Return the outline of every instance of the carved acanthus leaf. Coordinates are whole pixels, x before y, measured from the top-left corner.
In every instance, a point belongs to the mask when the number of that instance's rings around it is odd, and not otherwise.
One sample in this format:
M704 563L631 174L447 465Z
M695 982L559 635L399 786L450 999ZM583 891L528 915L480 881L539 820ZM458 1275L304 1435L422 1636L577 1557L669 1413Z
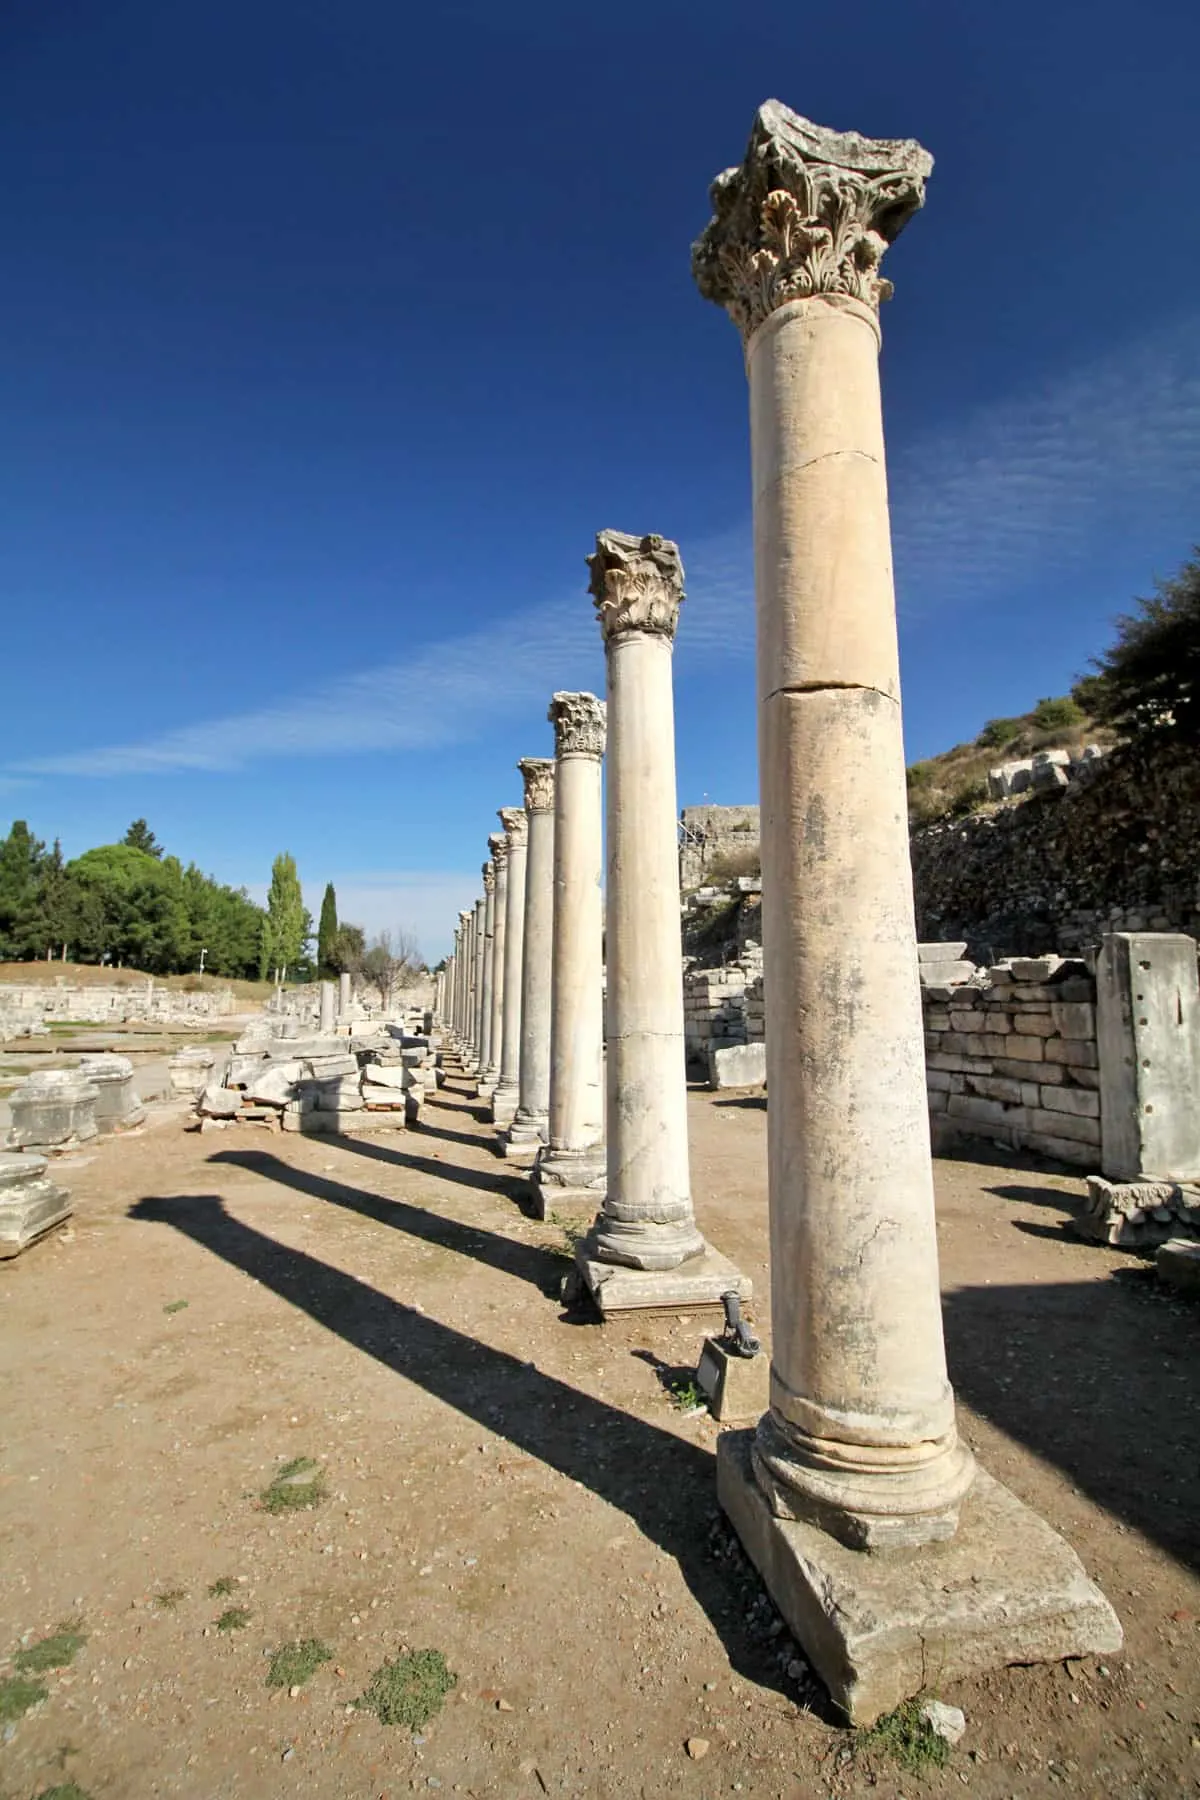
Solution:
M493 863L490 861L482 865L482 878L486 895L494 891L495 872Z
M488 844L492 856L494 868L498 871L506 865L509 847L509 842L506 834L502 833L488 835Z
M590 589L606 643L623 632L637 631L657 634L673 639L678 621L679 607L684 598L683 569L677 544L658 535L639 536L608 530L597 533L595 552L586 559L591 572Z
M499 809L498 815L505 830L510 850L525 844L527 840L528 824L528 816L523 807L517 808L508 807Z
M606 704L591 693L558 692L553 695L547 717L555 729L557 756L577 754L600 757L604 754L606 739Z
M891 284L877 273L883 253L924 200L924 183L932 168L932 156L913 140L874 140L817 126L772 100L759 109L743 163L718 175L710 190L714 216L692 250L692 272L702 295L725 308L745 336L785 302L820 294L844 294L874 307L892 294Z
M552 811L554 807L555 779L555 762L551 759L538 759L527 758L519 760L517 766L523 777L525 786L525 808L527 812Z

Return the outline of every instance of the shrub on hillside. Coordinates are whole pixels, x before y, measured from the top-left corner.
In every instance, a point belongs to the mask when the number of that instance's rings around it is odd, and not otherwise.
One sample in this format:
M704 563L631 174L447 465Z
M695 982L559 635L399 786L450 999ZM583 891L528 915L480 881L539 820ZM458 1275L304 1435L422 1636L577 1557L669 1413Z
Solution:
M1153 596L1137 600L1137 610L1116 620L1116 642L1094 663L1103 684L1097 696L1097 716L1112 727L1134 733L1165 729L1185 738L1200 737L1200 546L1172 578L1158 582Z
M975 741L979 748L999 749L1019 736L1023 726L1022 718L1006 717L992 718L987 722Z
M761 876L761 854L757 844L727 849L713 856L705 867L704 876L706 882L731 879L741 876Z
M1084 722L1084 713L1078 702L1069 696L1049 697L1038 700L1031 714L1032 724L1038 731L1047 731L1079 725Z

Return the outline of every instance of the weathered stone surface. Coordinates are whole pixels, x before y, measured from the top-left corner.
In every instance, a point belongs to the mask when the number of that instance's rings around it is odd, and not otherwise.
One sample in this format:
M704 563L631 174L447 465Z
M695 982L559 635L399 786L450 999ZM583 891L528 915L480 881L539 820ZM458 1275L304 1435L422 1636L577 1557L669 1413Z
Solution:
M197 1105L197 1111L203 1116L214 1118L236 1118L242 1103L242 1095L240 1090L209 1084L200 1095Z
M1200 1293L1200 1241L1175 1238L1170 1239L1157 1250L1156 1267L1159 1279L1179 1292Z
M918 943L917 947L919 964L923 965L928 964L944 964L957 963L966 957L967 941L938 941L926 943Z
M727 1044L711 1043L708 1052L708 1086L715 1090L762 1087L766 1080L765 1043Z
M967 982L976 974L976 966L968 961L957 960L942 962L927 961L920 964L919 969L921 985L928 990L945 989L953 990L955 985Z
M838 1707L855 1724L866 1725L928 1685L932 1669L941 1684L1009 1663L1022 1664L1119 1651L1124 1638L1116 1615L1066 1542L1001 1484L980 1470L963 1505L955 1536L920 1548L876 1556L849 1549L812 1525L774 1517L750 1467L751 1431L726 1432L718 1441L718 1493L720 1502L780 1610Z
M1077 1235L1112 1246L1136 1249L1153 1248L1176 1236L1200 1239L1200 1186L1166 1181L1114 1182L1102 1176L1089 1177L1087 1197L1076 1209L1073 1224Z
M98 1132L95 1111L98 1089L76 1071L46 1070L29 1074L10 1095L11 1125L7 1140L10 1149L65 1150L96 1136Z
M101 1135L132 1128L145 1120L145 1111L134 1085L134 1067L129 1058L117 1054L102 1053L82 1056L78 1072L96 1087L95 1119Z
M179 1096L199 1094L207 1084L216 1059L212 1051L202 1046L191 1046L180 1051L169 1060L168 1071L172 1094Z
M594 1301L603 1316L642 1309L680 1309L720 1305L722 1294L734 1290L744 1303L753 1297L752 1283L725 1257L707 1245L703 1253L671 1268L662 1270L645 1270L594 1260L581 1248L576 1254L576 1264Z
M1200 987L1198 980L1196 941L1180 934L1115 933L1104 938L1097 964L1097 1005L1101 1106L1103 1125L1102 1171L1111 1178L1130 1180L1145 1176L1187 1180L1200 1175Z
M733 1354L719 1338L705 1337L697 1368L697 1384L708 1400L712 1416L720 1422L757 1419L766 1411L769 1403L769 1356L764 1352L749 1358Z
M306 1066L301 1060L270 1064L245 1085L246 1098L260 1103L282 1106L292 1099L297 1085L306 1078Z
M0 1151L0 1259L12 1258L68 1217L73 1209L70 1192L52 1182L47 1173L47 1159L41 1155Z

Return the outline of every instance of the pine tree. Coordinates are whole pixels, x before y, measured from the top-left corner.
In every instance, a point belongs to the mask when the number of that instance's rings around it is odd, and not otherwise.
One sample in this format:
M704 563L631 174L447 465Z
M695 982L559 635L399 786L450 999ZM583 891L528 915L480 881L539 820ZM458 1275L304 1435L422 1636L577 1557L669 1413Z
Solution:
M326 886L322 903L318 928L317 947L318 970L321 978L329 980L336 972L335 963L336 945L338 933L338 924L335 889L331 882Z
M281 982L286 976L287 970L298 962L312 933L311 918L304 906L303 896L294 858L289 853L282 853L274 859L267 904L267 916L264 929L262 966L264 975L273 969Z
M165 852L144 818L138 818L132 822L122 842L127 846L141 850L160 860Z
M6 838L0 839L0 959L22 959L38 952L36 940L38 934L33 924L37 901L38 877L46 846L33 836L24 820L16 820ZM31 930L34 942L31 950Z

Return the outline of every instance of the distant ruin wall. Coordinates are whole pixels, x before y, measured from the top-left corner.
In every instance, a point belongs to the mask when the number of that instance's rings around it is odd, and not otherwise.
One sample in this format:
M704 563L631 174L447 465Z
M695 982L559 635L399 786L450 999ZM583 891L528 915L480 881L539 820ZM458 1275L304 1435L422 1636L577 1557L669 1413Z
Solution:
M149 980L143 985L104 986L58 982L53 985L29 984L0 985L0 1040L12 1040L46 1028L54 1021L117 1026L128 1022L199 1023L233 1013L238 1005L231 987L187 993Z
M758 865L760 844L759 806L755 805L727 806L703 805L683 809L680 822L680 886L685 891L700 887L710 875L719 877L751 874L750 867L732 867L732 862Z
M912 851L919 935L923 940L966 939L972 959L988 964L999 954L1073 953L1111 931L1175 931L1200 934L1200 753L1194 745L1126 746L1104 758L1089 781L1035 794L962 820L938 822L912 832Z

